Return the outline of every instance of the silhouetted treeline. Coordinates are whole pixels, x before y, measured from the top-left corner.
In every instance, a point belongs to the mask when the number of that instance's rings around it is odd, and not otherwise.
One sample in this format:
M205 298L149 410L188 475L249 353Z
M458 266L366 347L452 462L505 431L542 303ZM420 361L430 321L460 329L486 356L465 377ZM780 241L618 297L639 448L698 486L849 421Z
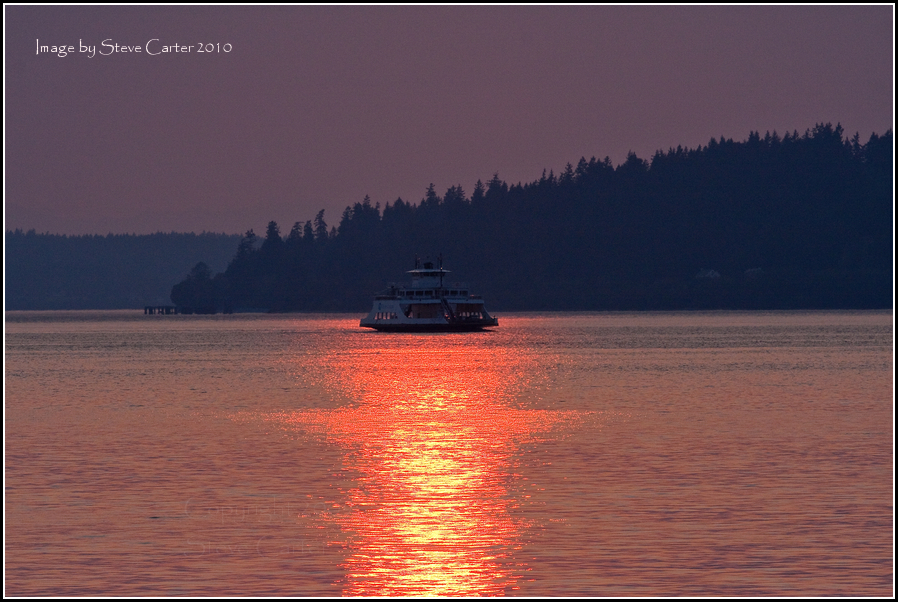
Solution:
M162 233L147 235L99 235L69 236L17 230L5 232L5 310L68 309L116 309L168 304L172 283L178 281L200 260L219 270L224 270L241 236L224 234Z
M582 159L559 174L550 173L531 183L509 185L496 175L486 183L478 182L469 196L459 185L439 196L431 185L417 205L398 199L382 208L367 198L345 209L337 225L329 227L321 210L314 220L296 223L285 233L272 221L259 244L253 231L246 233L225 272L215 276L203 268L175 287L171 299L220 309L247 307L281 310L369 310L371 295L391 281L401 281L417 255L444 256L445 267L476 287L494 310L684 309L689 308L887 308L892 306L893 132L866 140L844 138L841 126L819 125L803 134L751 133L745 142L722 138L695 149L674 148L644 160L631 153L616 169L609 160Z

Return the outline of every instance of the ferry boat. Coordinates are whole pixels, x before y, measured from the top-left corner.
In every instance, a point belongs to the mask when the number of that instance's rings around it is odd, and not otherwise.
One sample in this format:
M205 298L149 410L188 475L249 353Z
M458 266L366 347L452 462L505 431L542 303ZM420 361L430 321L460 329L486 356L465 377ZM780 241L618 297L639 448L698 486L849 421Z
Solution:
M370 313L360 321L360 326L382 331L407 332L472 331L498 325L498 320L487 313L481 296L471 294L467 285L460 282L449 282L447 276L450 272L441 266L434 268L433 262L425 262L420 269L416 259L416 268L408 272L412 278L411 284L402 286L391 284L389 288L376 294Z

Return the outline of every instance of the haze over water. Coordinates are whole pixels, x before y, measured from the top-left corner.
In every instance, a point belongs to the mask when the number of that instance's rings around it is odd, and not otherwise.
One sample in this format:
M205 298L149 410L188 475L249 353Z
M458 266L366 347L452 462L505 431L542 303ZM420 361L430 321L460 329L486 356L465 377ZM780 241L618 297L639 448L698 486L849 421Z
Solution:
M485 333L401 335L362 330L355 315L148 316L123 312L6 312L6 595L641 595L827 595L890 596L893 592L893 321L892 312L771 312L499 314L500 327Z

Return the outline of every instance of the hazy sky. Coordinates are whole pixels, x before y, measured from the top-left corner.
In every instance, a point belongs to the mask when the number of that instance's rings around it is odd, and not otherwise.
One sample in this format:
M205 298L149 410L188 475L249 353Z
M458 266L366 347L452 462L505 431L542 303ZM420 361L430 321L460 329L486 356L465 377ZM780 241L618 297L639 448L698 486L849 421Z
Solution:
M50 7L6 5L5 9L5 226L71 234L171 231L261 232L272 218L286 235L293 223L310 219L323 207L328 224L336 225L344 208L370 195L372 202L419 201L431 182L440 194L459 183L469 195L478 179L487 180L495 173L510 183L538 180L544 169L559 172L582 156L610 157L617 166L631 150L646 159L660 148L705 145L712 136L745 139L750 131L803 131L819 122L840 122L847 132L866 138L894 127L894 11L892 6L732 7ZM38 52L38 45L75 47L68 56ZM112 52L104 43L142 47L139 53ZM199 43L215 45L211 53L197 53ZM175 45L191 48L190 52L161 52ZM94 57L79 51L81 45L96 47Z

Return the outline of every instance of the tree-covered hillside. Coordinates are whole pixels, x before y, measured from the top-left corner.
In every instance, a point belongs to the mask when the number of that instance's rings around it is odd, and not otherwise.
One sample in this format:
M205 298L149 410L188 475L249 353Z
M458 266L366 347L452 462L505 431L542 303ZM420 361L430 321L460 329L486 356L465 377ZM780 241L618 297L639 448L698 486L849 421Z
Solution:
M240 235L164 233L148 235L67 236L17 230L5 232L5 310L44 309L102 309L139 308L149 304L168 304L172 283L182 279L198 261L203 261L219 270L225 268L240 239Z
M286 311L304 310L361 311L369 309L371 294L413 267L414 256L444 257L446 267L481 291L492 310L857 308L892 308L893 256L893 132L861 142L858 136L846 139L840 126L820 125L802 134L750 133L748 140L712 139L707 146L658 152L648 162L632 154L616 169L609 160L581 159L557 175L551 172L530 183L509 185L497 176L468 193L455 185L439 196L431 185L418 205L398 199L382 208L367 199L346 208L337 225L329 228L322 213L284 233L271 221L260 247L252 230L244 236L226 270L214 276L208 266L198 266L171 291L174 303L210 310L249 307Z

